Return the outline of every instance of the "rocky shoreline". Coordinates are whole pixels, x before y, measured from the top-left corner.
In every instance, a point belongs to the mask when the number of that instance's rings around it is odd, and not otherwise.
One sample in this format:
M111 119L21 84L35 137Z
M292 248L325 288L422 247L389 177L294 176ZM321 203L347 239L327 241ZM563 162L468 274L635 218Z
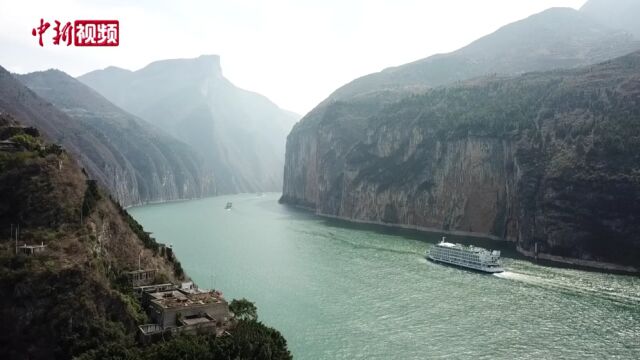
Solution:
M530 258L548 261L550 262L582 267L599 270L615 272L619 272L637 275L640 274L640 269L632 266L627 266L605 262L601 262L597 261L580 259L565 257L543 253L540 253L536 256L534 252L526 250L518 246L516 248L518 252Z

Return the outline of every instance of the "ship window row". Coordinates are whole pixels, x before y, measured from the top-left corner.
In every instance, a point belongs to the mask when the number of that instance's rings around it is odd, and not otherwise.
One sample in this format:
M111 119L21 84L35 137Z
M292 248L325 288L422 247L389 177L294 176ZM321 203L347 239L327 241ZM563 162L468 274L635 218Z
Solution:
M471 257L467 257L451 256L445 254L443 255L437 255L444 258L460 260L461 261L466 261L479 262L480 260L481 259Z
M478 263L480 263L479 259L468 258L456 257L457 256L440 255L439 257L445 260L455 261L459 262Z
M450 256L460 258L469 259L478 260L479 258L478 254L461 253L459 252L445 251L442 255Z

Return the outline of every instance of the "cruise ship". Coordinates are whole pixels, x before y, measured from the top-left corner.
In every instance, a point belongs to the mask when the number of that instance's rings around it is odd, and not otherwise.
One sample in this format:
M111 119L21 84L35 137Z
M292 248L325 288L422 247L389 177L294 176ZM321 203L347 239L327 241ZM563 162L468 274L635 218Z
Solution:
M427 256L428 260L454 265L484 272L491 273L498 273L504 271L499 262L500 256L500 251L490 251L483 248L458 244L449 243L445 241L445 237L443 237L441 242L431 247Z

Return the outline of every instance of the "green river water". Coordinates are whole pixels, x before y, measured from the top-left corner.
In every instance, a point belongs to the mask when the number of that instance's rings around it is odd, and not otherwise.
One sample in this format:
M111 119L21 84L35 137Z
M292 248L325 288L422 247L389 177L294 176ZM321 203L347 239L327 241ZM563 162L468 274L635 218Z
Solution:
M425 261L424 253L442 236L353 225L321 218L277 203L279 194L252 195L246 194L131 208L130 213L161 242L172 245L187 273L202 287L221 289L228 299L246 297L256 303L261 321L280 330L286 338L293 355L299 359L640 359L640 278L538 265L519 256L506 245L494 242L452 237L447 240L502 249L505 272L497 275L484 275ZM231 211L223 209L227 201L234 202Z

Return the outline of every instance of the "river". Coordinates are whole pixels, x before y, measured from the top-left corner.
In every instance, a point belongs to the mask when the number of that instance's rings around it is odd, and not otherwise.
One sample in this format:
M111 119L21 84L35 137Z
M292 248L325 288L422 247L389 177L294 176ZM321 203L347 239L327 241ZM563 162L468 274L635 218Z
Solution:
M128 210L160 242L172 245L186 272L202 287L221 289L228 299L245 297L256 303L261 321L282 331L295 359L413 359L436 358L461 359L640 359L640 277L538 265L517 255L507 244L448 236L448 240L502 249L505 272L497 275L485 275L425 261L424 254L442 235L359 226L322 218L277 203L279 194L244 194L138 207ZM234 202L231 210L223 209L228 201Z

